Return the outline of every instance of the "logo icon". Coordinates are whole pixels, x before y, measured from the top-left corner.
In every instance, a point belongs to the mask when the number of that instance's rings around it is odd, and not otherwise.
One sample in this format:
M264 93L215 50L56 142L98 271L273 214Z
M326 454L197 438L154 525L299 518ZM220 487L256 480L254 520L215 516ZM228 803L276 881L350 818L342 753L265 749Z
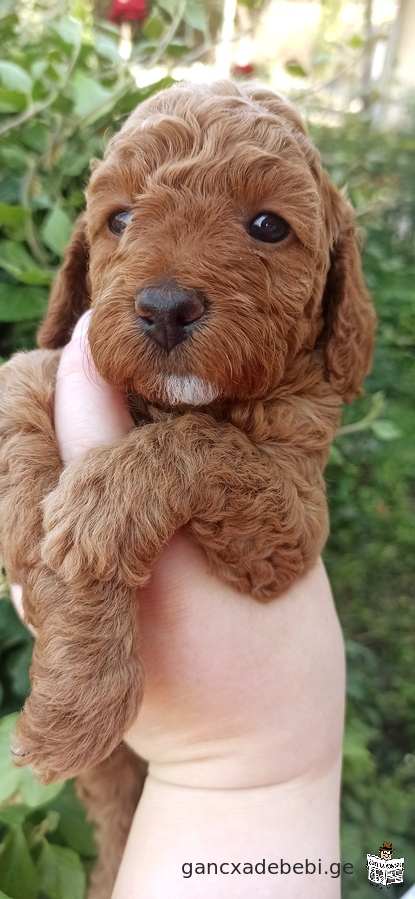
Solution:
M368 873L368 880L375 885L381 887L386 886L388 890L392 884L396 884L403 883L404 863L404 858L394 859L392 857L396 850L393 847L391 842L384 841L382 846L379 847L379 856L367 854L367 862L366 866Z

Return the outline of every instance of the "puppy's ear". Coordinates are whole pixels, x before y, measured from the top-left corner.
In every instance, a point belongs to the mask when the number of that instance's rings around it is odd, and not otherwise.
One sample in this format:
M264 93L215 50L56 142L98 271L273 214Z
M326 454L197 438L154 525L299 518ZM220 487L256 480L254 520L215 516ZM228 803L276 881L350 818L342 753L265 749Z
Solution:
M355 397L362 394L361 386L371 367L376 320L372 302L364 284L359 251L355 233L351 207L331 184L330 186L332 234L331 263L327 278L323 301L325 320L324 338L325 348L325 364L326 376L337 393L349 404Z
M69 245L65 253L63 264L52 286L45 319L39 329L37 336L37 343L39 347L53 349L62 347L68 342L77 321L84 311L88 309L90 304L88 278L89 252L86 233L86 218L83 213L78 219Z

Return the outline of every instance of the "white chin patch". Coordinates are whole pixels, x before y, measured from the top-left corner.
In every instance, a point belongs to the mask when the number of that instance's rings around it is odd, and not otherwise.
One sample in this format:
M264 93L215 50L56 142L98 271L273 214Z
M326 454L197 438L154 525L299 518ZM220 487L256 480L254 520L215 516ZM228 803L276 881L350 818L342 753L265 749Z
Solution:
M218 387L200 378L192 376L165 375L162 379L162 388L164 393L165 401L170 405L176 405L183 404L196 406L209 404L219 397L220 391Z

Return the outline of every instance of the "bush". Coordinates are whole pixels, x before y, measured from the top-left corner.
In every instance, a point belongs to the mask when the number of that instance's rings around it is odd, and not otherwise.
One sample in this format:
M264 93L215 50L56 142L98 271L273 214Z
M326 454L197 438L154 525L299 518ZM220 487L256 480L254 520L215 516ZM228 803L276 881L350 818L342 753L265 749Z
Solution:
M340 129L314 128L314 136L322 152L324 163L339 184L345 184L366 232L363 259L366 282L374 298L379 322L374 367L366 383L367 396L344 413L342 429L326 472L331 516L331 536L324 554L346 639L348 663L348 704L343 776L343 858L354 863L355 876L344 878L343 891L344 899L370 899L374 889L365 876L366 853L375 853L386 838L397 847L397 856L406 856L405 882L415 882L415 721L411 709L415 707L413 585L415 581L414 526L415 476L413 462L415 427L413 392L415 369L415 277L414 254L415 222L415 142L412 122L399 133L379 132L362 118L347 118Z

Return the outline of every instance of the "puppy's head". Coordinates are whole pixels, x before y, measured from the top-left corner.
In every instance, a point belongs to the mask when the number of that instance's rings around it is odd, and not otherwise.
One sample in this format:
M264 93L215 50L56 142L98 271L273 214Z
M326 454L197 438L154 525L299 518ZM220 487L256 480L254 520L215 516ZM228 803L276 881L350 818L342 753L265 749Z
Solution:
M93 357L102 377L126 391L140 393L153 402L194 405L265 397L285 381L301 381L311 365L320 366L322 376L348 402L357 394L370 365L374 325L372 306L363 284L350 206L330 182L301 119L289 103L269 89L223 81L210 86L180 85L161 93L139 106L109 144L103 161L95 164L87 193L87 209L79 223L52 293L47 317L39 333L40 346L58 347L66 341L79 314L92 303L93 312L89 335Z

